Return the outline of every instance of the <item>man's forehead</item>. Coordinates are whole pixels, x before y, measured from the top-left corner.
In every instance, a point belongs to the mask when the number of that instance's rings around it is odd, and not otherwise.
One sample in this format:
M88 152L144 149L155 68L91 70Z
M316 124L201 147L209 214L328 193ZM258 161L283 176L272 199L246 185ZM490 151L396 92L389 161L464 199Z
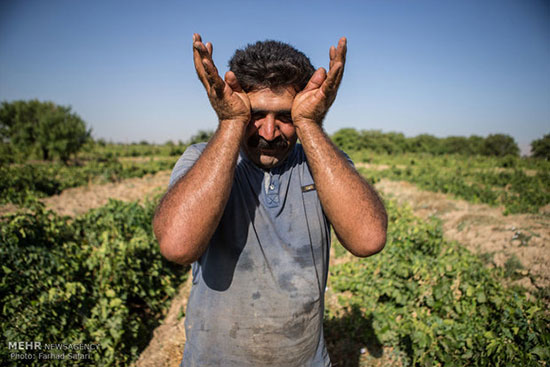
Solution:
M267 87L257 88L247 92L247 95L251 96L252 95L258 95L263 94L270 95L283 96L287 94L296 95L298 91L297 90L295 86L291 85L286 85L288 86Z
M295 89L292 87L286 87L284 88L280 88L274 89L266 88L252 91L247 94L251 103L252 109L257 108L262 108L261 106L265 105L269 105L271 110L277 105L291 105L296 93ZM280 107L284 110L286 108ZM287 109L291 107L286 107Z

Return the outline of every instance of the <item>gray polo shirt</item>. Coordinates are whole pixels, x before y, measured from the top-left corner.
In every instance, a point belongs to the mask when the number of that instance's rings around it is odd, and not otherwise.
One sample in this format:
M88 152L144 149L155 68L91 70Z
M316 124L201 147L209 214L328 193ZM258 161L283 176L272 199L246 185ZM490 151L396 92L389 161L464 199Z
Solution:
M219 225L214 234L205 253L192 265L193 283L187 306L185 325L187 339L182 363L183 367L208 366L276 366L280 367L331 366L324 342L322 326L324 306L324 293L327 279L330 242L330 227L320 203L302 146L298 143L282 164L266 172L251 162L242 151L239 156L230 196ZM189 147L175 165L170 182L171 186L189 170L205 148L206 142Z

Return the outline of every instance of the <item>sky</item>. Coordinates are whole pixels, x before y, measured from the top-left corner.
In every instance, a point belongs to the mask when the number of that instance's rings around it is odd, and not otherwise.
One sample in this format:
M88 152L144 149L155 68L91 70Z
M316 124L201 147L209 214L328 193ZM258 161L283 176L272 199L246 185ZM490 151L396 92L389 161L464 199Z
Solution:
M0 5L0 101L37 99L71 107L91 128L93 138L116 142L186 140L201 129L216 129L217 120L194 70L192 58L192 34L196 32L214 45L214 60L222 76L227 70L227 64L234 51L258 40L273 39L287 42L308 55L315 67L328 67L328 50L342 35L348 38L348 56L343 80L336 100L323 125L329 134L343 127L401 132L408 136L426 133L440 137L500 134L512 135L525 155L531 141L550 133L550 0L515 0L301 1L165 1L1 0Z

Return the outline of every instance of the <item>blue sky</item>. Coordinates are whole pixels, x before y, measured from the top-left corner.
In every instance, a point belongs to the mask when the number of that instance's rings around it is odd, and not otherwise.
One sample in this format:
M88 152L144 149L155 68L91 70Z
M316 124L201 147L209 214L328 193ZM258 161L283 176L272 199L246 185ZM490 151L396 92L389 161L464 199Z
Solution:
M403 132L406 136L428 133L438 136L503 133L512 135L526 153L531 141L550 132L550 4L549 0L373 1L193 1L96 1L62 0L32 1L3 0L0 4L0 101L36 98L70 106L92 127L94 137L123 142L146 140L157 142L185 140L201 129L215 129L216 118L193 68L191 38L195 31L214 44L214 59L222 76L233 51L257 40L276 39L290 43L307 54L315 67L328 65L328 48L342 36L348 37L348 56L345 74L338 97L323 126L330 133L344 127Z

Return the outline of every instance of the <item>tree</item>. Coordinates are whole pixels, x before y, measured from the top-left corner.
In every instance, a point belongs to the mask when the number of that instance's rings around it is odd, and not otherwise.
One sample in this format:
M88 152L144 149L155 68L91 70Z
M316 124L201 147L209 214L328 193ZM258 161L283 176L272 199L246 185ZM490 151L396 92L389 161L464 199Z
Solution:
M3 102L0 108L0 132L3 142L10 144L12 148L17 150L25 154L31 154L36 137L35 128L38 124L38 117L43 104L36 100L30 101L15 101L11 103Z
M520 151L518 146L515 141L511 136L503 134L492 134L486 138L482 147L482 154L489 156L507 156L505 155L519 156Z
M389 133L384 134L383 145L384 148L388 154L396 154L401 153L407 151L407 140L403 133L391 132L387 132Z
M342 128L337 131L332 135L332 139L337 146L341 149L345 151L356 151L362 149L361 139L361 135L356 129L352 128Z
M457 136L451 136L444 138L440 138L440 152L443 154L455 154L472 155L481 154L481 149L484 143L484 138L477 136L473 135L469 137Z
M214 131L210 130L200 130L188 140L188 145L195 144L202 142L206 142L209 141L214 134Z
M533 157L547 159L545 160L550 160L550 134L546 134L542 138L535 140L531 142L531 153Z
M391 146L390 148L391 143L389 139L387 134L385 134L380 130L361 130L361 136L360 147L373 151L377 153L391 153L392 151Z
M429 134L421 134L417 136L409 139L408 146L408 151L413 152L423 152L435 154L441 154L441 139Z
M37 100L26 101L2 102L0 109L0 134L2 141L11 145L15 149L25 154L36 152L45 160L49 160L56 156L66 162L72 154L76 154L90 137L91 130L87 129L85 122L75 113L71 112L71 107L59 106L52 102L41 102Z
M471 153L469 154L476 155L480 155L482 151L485 140L483 137L473 135L468 138L468 144L470 148Z

